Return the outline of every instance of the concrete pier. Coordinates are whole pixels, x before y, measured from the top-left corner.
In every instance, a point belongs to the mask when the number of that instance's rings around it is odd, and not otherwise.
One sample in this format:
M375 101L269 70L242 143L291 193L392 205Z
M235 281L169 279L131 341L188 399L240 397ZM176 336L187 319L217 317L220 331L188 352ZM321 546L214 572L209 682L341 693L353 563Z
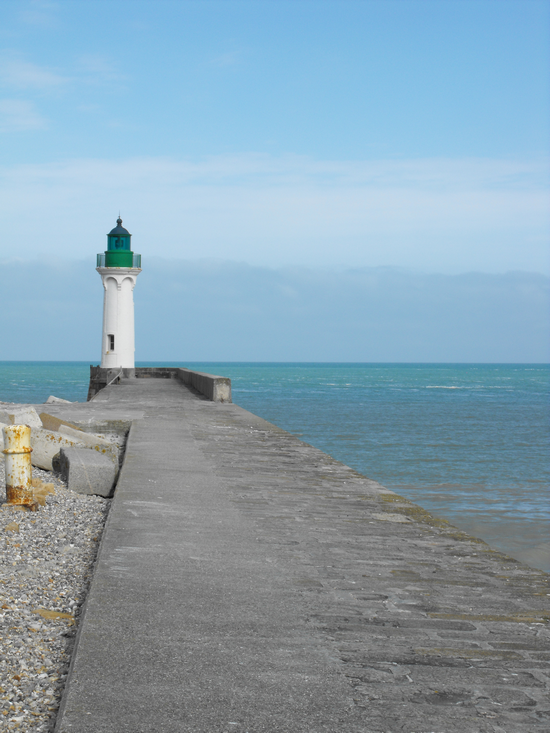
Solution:
M549 668L550 650L550 576L507 558L294 437L233 404L209 402L174 379L125 379L101 391L91 404L51 405L51 412L67 420L132 420L126 455L102 541L56 729L57 733L275 733L531 733L550 730Z

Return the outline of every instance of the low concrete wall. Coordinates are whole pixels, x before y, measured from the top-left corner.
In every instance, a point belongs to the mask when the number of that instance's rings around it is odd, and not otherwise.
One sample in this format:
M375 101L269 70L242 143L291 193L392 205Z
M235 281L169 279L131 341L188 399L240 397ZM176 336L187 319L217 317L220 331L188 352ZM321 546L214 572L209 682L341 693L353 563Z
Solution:
M193 371L186 368L168 367L137 367L131 370L123 369L120 375L120 369L109 369L96 366L90 366L90 382L87 400L91 400L98 392L110 383L115 384L120 381L119 376L123 378L153 378L176 379L183 384L192 388L212 401L232 403L231 380L226 377Z
M232 403L231 380L225 377L198 372L183 368L177 368L175 376L176 379L186 385L192 386L195 390L207 397L210 401Z
M135 374L136 378L167 378L169 379L174 377L177 371L177 367L135 367Z

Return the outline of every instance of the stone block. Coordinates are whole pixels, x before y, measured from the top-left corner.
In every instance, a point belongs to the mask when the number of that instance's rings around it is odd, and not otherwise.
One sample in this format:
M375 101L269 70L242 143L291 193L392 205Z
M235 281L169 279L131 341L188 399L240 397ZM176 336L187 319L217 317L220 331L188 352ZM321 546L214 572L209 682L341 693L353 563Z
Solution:
M83 442L90 446L95 445L110 445L109 441L95 434L83 432L80 428L75 427L65 424L61 424L57 431L66 436Z
M0 422L1 422L13 425L28 425L31 427L42 427L42 423L34 407L30 406L26 406L22 407L15 407L0 411Z
M51 395L50 395L46 401L46 404L67 403L71 403L71 401Z
M232 403L231 379L225 377L198 372L184 368L177 368L175 371L175 378L184 384L192 386L196 391L205 396L210 400L216 402L223 402Z
M78 493L100 495L108 498L112 493L116 477L116 470L112 460L107 456L86 448L67 448L63 447L55 457L53 463L53 469L62 475L66 481L69 489Z
M0 463L4 461L4 455L2 451L3 451L4 447L3 428L8 426L6 425L8 424L0 422Z
M68 439L75 440L89 448L94 450L99 453L109 456L118 468L119 462L119 449L117 445L110 441L95 434L84 432L77 428L73 428L67 425L60 425L59 429L59 433Z
M46 413L41 413L40 418L43 429L32 429L31 436L31 445L33 449L32 460L33 465L52 471L51 464L52 459L59 451L61 447L87 447L110 457L114 464L117 472L119 468L120 449L116 444L99 436L85 432L76 426Z
M39 415L42 425L45 429L57 431L61 425L65 425L73 428L78 431L80 428L72 423L66 421L58 417L49 414L42 411Z
M47 430L43 428L33 428L31 430L31 445L32 449L31 458L32 465L42 469L51 471L53 468L52 461L62 448L78 447L85 448L86 446L81 442L63 435L59 432Z

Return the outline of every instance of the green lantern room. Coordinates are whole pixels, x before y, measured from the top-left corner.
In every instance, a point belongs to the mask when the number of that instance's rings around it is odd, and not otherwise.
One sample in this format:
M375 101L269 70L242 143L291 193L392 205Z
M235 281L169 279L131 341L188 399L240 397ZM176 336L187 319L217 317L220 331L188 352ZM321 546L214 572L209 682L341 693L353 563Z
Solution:
M104 254L97 255L97 267L120 268L141 268L141 256L133 253L131 249L131 235L126 228L122 227L122 221L120 217L117 220L117 226L112 229L107 236L108 242L108 247Z

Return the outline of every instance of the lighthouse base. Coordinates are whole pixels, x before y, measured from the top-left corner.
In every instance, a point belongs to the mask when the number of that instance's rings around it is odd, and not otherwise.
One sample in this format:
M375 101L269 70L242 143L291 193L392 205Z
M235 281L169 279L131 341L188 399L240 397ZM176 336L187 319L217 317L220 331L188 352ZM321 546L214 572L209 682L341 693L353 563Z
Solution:
M232 403L231 380L222 376L203 373L180 367L137 367L133 369L122 368L106 368L99 366L90 366L90 382L87 400L91 400L99 391L111 384L117 384L123 379L173 379L190 388L210 401Z
M89 388L87 398L88 402L100 391L110 383L114 384L119 382L121 378L135 378L135 368L107 368L99 366L94 366L90 365L90 377Z

